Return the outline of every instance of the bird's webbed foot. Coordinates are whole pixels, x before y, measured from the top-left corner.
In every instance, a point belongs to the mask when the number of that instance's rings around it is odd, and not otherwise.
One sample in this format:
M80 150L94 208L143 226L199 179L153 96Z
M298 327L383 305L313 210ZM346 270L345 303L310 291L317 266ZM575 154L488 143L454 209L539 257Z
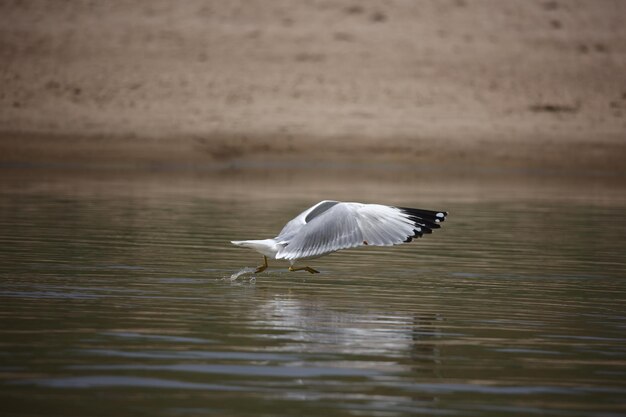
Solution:
M312 274L315 274L320 272L308 266L295 268L292 266L290 266L288 270L292 272L297 271L304 270Z
M267 270L268 265L267 258L268 257L264 256L264 262L262 265L258 266L254 272L254 273L258 273L263 272L266 268Z

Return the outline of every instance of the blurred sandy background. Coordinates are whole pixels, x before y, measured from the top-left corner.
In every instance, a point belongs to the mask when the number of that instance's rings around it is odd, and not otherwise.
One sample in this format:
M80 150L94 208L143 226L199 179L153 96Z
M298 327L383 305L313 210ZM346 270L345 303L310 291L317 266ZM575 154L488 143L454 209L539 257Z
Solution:
M538 0L516 1L489 0L267 1L81 1L0 1L0 162L5 168L20 166L128 168L234 166L277 163L296 167L303 163L400 164L443 170L454 166L475 170L505 169L570 173L598 173L622 176L626 171L626 2L618 0Z

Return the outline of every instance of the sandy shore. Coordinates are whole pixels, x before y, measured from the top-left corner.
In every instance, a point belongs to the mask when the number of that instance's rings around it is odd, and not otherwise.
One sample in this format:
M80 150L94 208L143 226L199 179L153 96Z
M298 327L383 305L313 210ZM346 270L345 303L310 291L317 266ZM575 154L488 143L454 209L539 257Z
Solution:
M191 168L222 164L383 163L420 166L443 170L452 167L606 173L624 176L626 166L626 2L605 0L504 2L497 0L365 1L260 2L250 1L144 1L128 2L1 2L0 7L0 107L0 163L7 167L16 165L146 168L165 165Z

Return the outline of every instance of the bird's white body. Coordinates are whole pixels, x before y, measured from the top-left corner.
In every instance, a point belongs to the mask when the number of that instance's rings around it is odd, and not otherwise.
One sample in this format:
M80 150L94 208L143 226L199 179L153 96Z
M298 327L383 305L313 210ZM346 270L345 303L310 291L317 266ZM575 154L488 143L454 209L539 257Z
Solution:
M288 260L292 265L299 260L317 258L344 249L366 245L387 246L404 243L440 227L439 223L445 220L447 213L420 209L396 207L376 204L365 204L353 202L342 202L325 200L309 208L287 223L276 237L271 239L232 241L234 245L251 248L268 258Z

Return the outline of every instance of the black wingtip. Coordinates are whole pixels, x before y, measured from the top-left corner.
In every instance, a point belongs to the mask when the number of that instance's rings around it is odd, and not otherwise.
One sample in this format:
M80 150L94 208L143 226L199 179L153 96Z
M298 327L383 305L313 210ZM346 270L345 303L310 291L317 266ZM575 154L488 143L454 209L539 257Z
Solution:
M446 217L447 217L448 213L447 211L437 211L421 209L402 207L396 207L406 214L416 217L431 221L435 223L445 221Z
M405 242L409 242L414 238L419 238L426 234L431 234L433 230L441 227L440 223L444 221L449 212L443 211L437 211L421 209L401 207L396 207L401 210L413 224L414 227L412 236L408 236Z

